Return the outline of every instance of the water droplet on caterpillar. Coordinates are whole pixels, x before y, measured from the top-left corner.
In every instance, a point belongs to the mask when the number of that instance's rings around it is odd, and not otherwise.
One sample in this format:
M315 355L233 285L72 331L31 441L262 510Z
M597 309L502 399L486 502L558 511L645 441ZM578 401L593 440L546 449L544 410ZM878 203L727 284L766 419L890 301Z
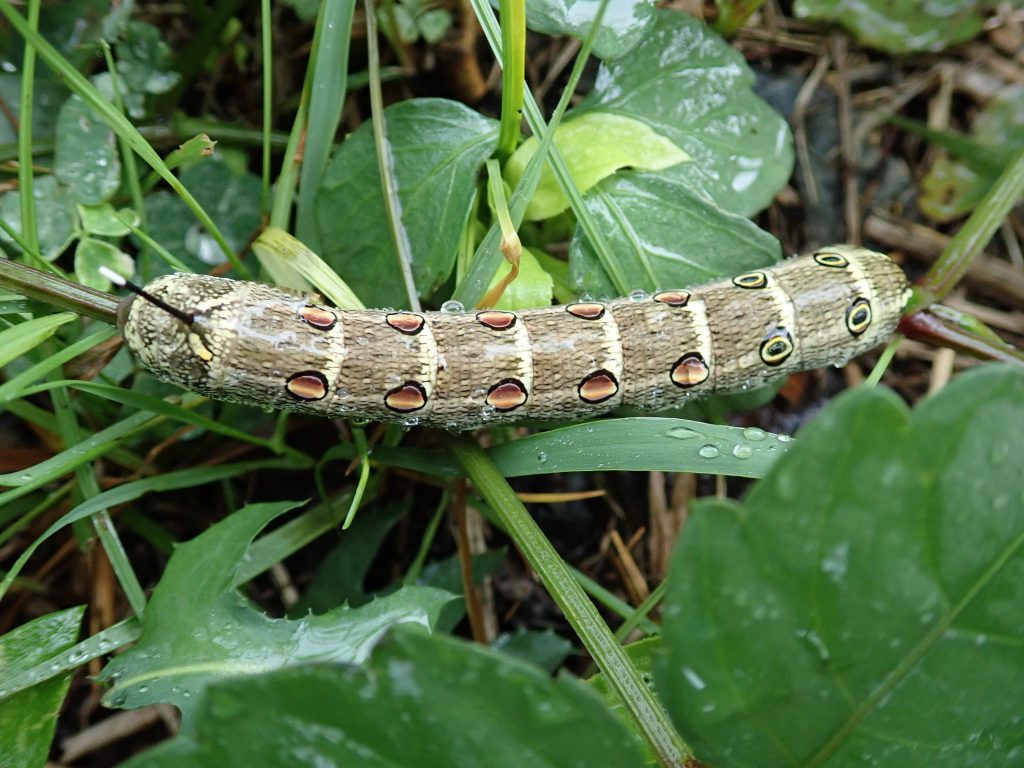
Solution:
M634 302L640 302L646 300L648 293L642 289L635 289L629 293L629 299Z
M407 428L411 428L417 426L420 421L419 417L414 416L410 416L402 419L402 425Z
M463 304L456 300L448 300L443 303L440 308L440 312L447 314L458 314L466 312Z

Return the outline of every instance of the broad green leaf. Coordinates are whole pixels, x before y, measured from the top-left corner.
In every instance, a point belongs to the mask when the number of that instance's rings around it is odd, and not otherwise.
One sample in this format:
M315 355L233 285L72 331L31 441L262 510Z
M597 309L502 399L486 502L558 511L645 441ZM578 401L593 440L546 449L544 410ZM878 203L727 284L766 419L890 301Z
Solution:
M97 204L112 196L120 184L121 163L114 140L114 133L79 96L72 95L63 105L58 116L54 165L54 174L76 203Z
M129 234L130 230L125 221L137 226L139 222L137 214L130 209L115 210L113 206L106 202L96 205L78 205L77 210L81 223L83 231L90 235L112 237L122 237Z
M51 262L59 257L73 238L76 216L75 200L57 182L53 176L45 176L34 179L33 186L39 245L42 255ZM20 191L5 193L0 200L0 216L15 231L22 235L21 224ZM0 242L10 254L21 254L21 248L0 228Z
M468 219L476 189L478 171L496 145L497 123L458 103L439 99L412 99L389 106L385 111L387 130L401 207L402 222L413 256L412 272L421 297L430 296L452 273L459 239ZM389 227L385 216L371 123L367 121L346 139L327 168L316 206L320 240L326 246L322 256L352 287L368 307L407 306Z
M108 290L112 287L110 281L99 273L99 267L104 266L127 279L131 279L135 271L135 263L131 257L109 242L87 237L80 240L76 247L74 262L75 275L83 285L100 290Z
M46 764L59 712L71 680L71 673L67 673L39 683L8 698L0 697L0 765L21 768L41 768ZM4 688L6 680L55 656L74 644L78 634L84 607L75 607L40 617L0 637L0 691Z
M1024 484L1019 447L1024 428L1024 370L999 365L969 371L911 413L894 392L866 387L843 395L802 431L796 446L741 503L702 502L689 521L674 555L664 623L665 662L657 667L658 689L682 732L702 760L721 766L898 766L902 768L1019 765L1024 758L1024 722L1021 705L1024 677Z
M48 140L52 140L60 107L68 92L55 76L47 70L37 69L33 85L32 134L34 145L41 146ZM24 79L20 72L10 72L2 71L0 75L0 97L9 113L20 122L20 93ZM17 122L7 119L0 122L0 144L14 145L17 141ZM0 50L4 50L6 62L13 64L14 59L0 34Z
M781 258L780 246L775 238L742 216L727 212L693 190L683 181L654 174L621 173L600 183L583 198L591 214L602 227L615 254L620 257L620 267L633 288L646 290L692 286L717 278L772 264ZM596 296L614 296L616 291L581 230L577 228L570 245L570 270L571 284Z
M132 20L128 23L116 46L117 70L127 88L121 91L130 117L137 119L145 116L145 96L165 94L180 82L180 74L172 69L172 51L163 41L161 30L151 24Z
M948 46L974 38L981 32L986 16L985 9L996 4L980 0L796 0L793 11L797 17L825 21L836 21L850 31L861 43L893 53L902 54L925 51L938 51Z
M1016 86L1005 90L979 113L972 127L972 139L977 155L984 156L987 162L983 166L969 157L952 158L947 154L940 155L931 166L921 183L922 193L919 203L922 212L935 221L947 222L972 212L1016 153L1024 146L1024 86Z
M658 171L689 160L689 156L669 140L659 135L646 124L632 118L610 113L592 111L560 124L555 132L554 143L562 155L578 190L583 193L603 179L623 168L637 170ZM562 191L549 166L545 165L538 186L525 214L525 221L551 218L567 210L570 204ZM505 166L504 176L513 189L519 182L528 162L538 150L540 142L532 136L518 148Z
M59 313L51 315L37 317L0 331L0 369L40 344L54 334L59 327L77 319L76 315L72 313Z
M543 269L530 249L524 248L521 255L518 276L511 284L507 286L500 299L493 307L497 309L512 310L549 306L552 302L553 286L552 277ZM512 266L505 261L499 269L490 285L489 290L508 274Z
M111 661L102 673L103 679L114 684L103 699L109 707L134 708L158 702L174 703L189 717L200 692L212 682L242 675L252 675L291 665L317 661L362 662L384 631L397 624L410 622L430 628L442 606L453 598L449 593L427 588L406 587L355 610L345 607L293 621L268 617L234 589L235 579L253 537L272 520L298 505L294 502L252 505L241 509L175 550L146 610L141 638L134 648Z
M238 173L220 157L211 157L199 161L181 171L180 181L194 192L195 198L216 223L234 252L238 252L257 234L261 221L261 187L259 178L248 172ZM225 262L225 254L216 241L201 225L178 196L170 192L158 191L145 197L145 207L150 236L195 272L208 272L210 267ZM139 273L145 281L171 271L164 261L147 251L139 261Z
M747 217L766 207L790 177L793 162L792 139L785 121L750 90L755 78L742 56L701 22L677 11L659 10L641 42L621 57L603 62L592 91L573 114L594 110L630 117L648 124L656 134L668 138L693 159L659 173L704 192L724 209Z
M377 768L416 766L423 768L592 768L596 766L631 768L645 764L639 745L593 693L568 676L554 680L537 668L466 642L402 630L394 633L376 649L366 666L311 665L211 686L192 730L125 763L125 768L158 768L187 765L197 768L231 768L252 765L292 765L297 763Z
M624 54L637 44L648 28L654 15L654 3L650 0L608 0L606 8L593 47L594 55L601 59L615 58ZM552 35L571 35L583 40L588 35L601 5L601 0L527 0L526 7L527 26L534 31Z

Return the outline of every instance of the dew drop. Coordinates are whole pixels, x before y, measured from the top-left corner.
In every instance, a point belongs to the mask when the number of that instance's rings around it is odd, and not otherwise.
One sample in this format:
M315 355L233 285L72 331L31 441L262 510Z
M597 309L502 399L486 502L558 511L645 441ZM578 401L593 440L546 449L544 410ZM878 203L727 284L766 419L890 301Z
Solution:
M778 441L782 443L786 443L791 442L793 438L789 435L785 434L779 434L777 437Z
M697 432L691 429L684 427L677 427L669 430L666 434L671 437L679 439L690 439L700 436Z
M705 444L700 448L698 452L701 457L709 459L715 458L719 456L720 452L718 448L711 444Z
M537 454L537 459L540 464L546 463L548 457L546 453L542 451Z
M761 429L754 427L743 429L743 436L747 441L758 442L764 440L767 434Z
M140 694L144 694L148 692L149 691L149 687L145 685L139 687L138 691Z
M456 300L448 300L441 305L440 310L442 313L451 314L455 314L464 313L465 311L464 305L460 302Z
M630 292L629 297L631 301L638 302L644 301L647 297L647 293L642 289L637 289Z
M739 442L732 450L732 455L738 459L745 459L751 457L753 453L753 448L750 446Z
M402 425L409 428L416 427L419 423L419 418L415 416L410 416L402 419Z

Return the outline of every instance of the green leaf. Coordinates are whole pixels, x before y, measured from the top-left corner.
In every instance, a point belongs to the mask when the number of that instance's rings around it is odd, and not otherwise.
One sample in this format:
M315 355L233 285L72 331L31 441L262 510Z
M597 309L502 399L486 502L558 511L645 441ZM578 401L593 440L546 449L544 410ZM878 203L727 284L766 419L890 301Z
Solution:
M6 699L0 696L0 765L21 768L42 768L46 763L58 716L71 680L71 673L66 674L41 682ZM0 682L0 689L4 688L5 681L60 654L75 643L84 611L84 607L75 607L40 617L0 637L0 668L3 672Z
M675 166L660 173L704 192L722 208L747 217L766 207L790 177L793 163L792 139L785 121L750 90L755 78L742 56L701 22L676 11L659 10L641 42L624 56L602 63L593 89L574 114L594 110L630 117L648 124L656 134L668 138L692 158L692 162Z
M553 141L564 159L574 182L582 194L600 181L620 169L628 167L637 170L658 171L689 160L689 156L669 140L659 135L646 124L634 119L615 114L592 111L558 125ZM525 220L540 220L554 217L569 208L569 203L549 167L545 165L538 186L525 214ZM510 158L504 170L506 180L513 189L519 182L528 162L538 150L539 142L534 136L521 145Z
M451 14L446 8L435 8L424 12L417 18L417 25L425 41L430 44L435 44L441 41L452 27L453 22Z
M781 249L776 239L743 216L727 212L691 189L684 181L652 174L621 173L602 182L585 196L584 201L595 220L602 223L609 243L620 259L620 268L634 289L673 288L696 285L717 278L772 264L781 258ZM598 296L613 296L618 292L604 270L585 235L578 227L570 244L570 277L572 286Z
M504 291L499 301L493 307L497 309L512 310L549 306L552 302L553 288L553 279L541 266L536 257L530 250L524 248L521 255L518 276ZM508 274L512 267L505 261L492 279L489 290Z
M421 296L430 296L451 274L460 237L470 215L479 169L494 149L499 124L458 103L439 99L413 99L388 106L385 113L405 231L412 250L414 280ZM385 217L371 123L367 121L348 137L328 166L316 205L320 241L326 245L322 257L349 283L368 307L406 306L405 292L397 275L397 258Z
M979 203L1017 152L1024 146L1024 86L1016 86L1005 90L979 113L974 123L971 142L977 155L985 156L987 162L983 165L975 162L973 158L962 156L954 159L945 154L938 156L921 183L922 193L919 203L922 212L935 221L948 222L971 212Z
M114 133L87 104L74 94L63 104L58 117L54 165L54 175L67 189L70 196L78 203L94 204L104 201L113 195L120 183L121 164L114 140Z
M77 210L83 230L89 234L98 236L115 237L123 237L131 231L125 223L127 221L137 226L139 222L137 214L130 209L124 209L117 211L108 203L102 203L98 205L78 205Z
M237 252L257 233L261 223L261 184L259 178L248 172L238 173L219 157L210 157L186 168L180 174L181 182L195 191L195 198L216 223L232 249ZM225 254L214 238L202 227L179 197L169 192L160 191L145 197L146 218L149 225L149 235L195 272L204 272L225 261ZM147 250L139 261L139 271L145 282L168 272L172 269ZM202 141L194 143L193 148L201 153Z
M651 22L654 12L654 3L650 0L609 0L593 46L593 53L600 59L614 58L624 54L640 41ZM601 5L600 0L527 0L526 7L527 26L532 30L551 35L572 35L581 40L585 39L591 28Z
M703 761L727 766L861 766L868 764L929 768L1021 764L1024 733L1019 692L1024 690L1024 478L1019 459L1020 434L1024 433L1024 371L1006 366L991 366L968 372L910 413L900 398L888 389L863 388L843 395L807 426L795 447L740 504L717 501L699 504L674 554L664 624L667 658L657 668L658 687L676 722Z
M99 290L110 290L111 282L99 273L99 267L105 266L127 279L131 279L135 270L135 264L133 258L108 242L86 237L79 241L75 252L74 267L76 276L82 285Z
M252 765L288 765L300 762L366 768L405 766L463 768L485 765L491 768L589 768L600 765L627 768L643 765L643 755L638 744L595 695L568 676L554 680L539 669L472 644L443 637L402 630L381 643L365 667L347 667L322 664L291 669L211 687L191 731L126 763L124 768L190 765L198 768Z
M251 541L264 526L283 513L299 505L294 501L246 506L175 551L146 609L141 637L136 647L112 660L101 674L104 680L114 683L103 699L109 707L135 708L158 702L174 703L188 718L201 691L212 682L241 675L251 675L295 664L317 661L361 662L384 632L396 624L410 622L431 628L440 608L453 598L448 592L409 586L357 609L339 608L321 615L292 620L269 618L232 587Z
M72 313L59 313L30 319L0 332L0 368L33 349L54 334L59 327L77 319L76 315Z
M924 51L938 51L948 46L972 39L982 31L989 2L974 0L847 0L795 0L794 13L799 18L839 22L862 43L888 52L901 54Z
M76 218L75 200L62 188L53 176L44 176L34 180L33 187L40 251L49 262L58 258L73 238ZM0 200L0 216L15 231L21 234L20 191L5 193ZM0 241L9 252L16 254L21 253L21 248L0 228Z

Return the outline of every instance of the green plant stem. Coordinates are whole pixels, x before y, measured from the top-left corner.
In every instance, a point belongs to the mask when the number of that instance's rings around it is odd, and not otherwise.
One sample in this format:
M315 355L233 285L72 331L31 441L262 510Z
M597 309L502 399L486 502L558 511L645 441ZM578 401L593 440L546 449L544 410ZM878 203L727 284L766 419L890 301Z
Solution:
M36 300L111 324L116 324L117 298L107 293L95 290L7 259L0 258L0 287L13 291L28 298Z
M412 255L407 233L401 220L401 211L395 179L392 155L387 137L386 124L381 90L380 67L376 15L374 0L365 0L366 11L367 51L368 66L370 75L369 88L375 147L386 214L391 232L394 251L406 293L409 308L417 312L422 311L412 271Z
M525 0L500 0L501 29L503 58L502 65L502 99L499 137L496 156L503 162L514 152L520 138L523 113L523 103L525 68Z
M963 226L949 242L942 256L936 261L920 283L922 289L925 294L923 301L925 305L941 300L958 284L975 258L979 255L1024 193L1024 148L1014 155L1012 160ZM922 309L921 305L912 305L907 312Z
M271 145L270 141L273 115L273 107L272 12L270 0L261 0L261 28L262 84L262 187L261 208L265 214L269 215L271 205L270 174Z
M36 50L33 44L26 38L23 60L18 123L18 157L19 203L22 233L28 247L26 252L36 253L40 251L33 190L32 145L32 122ZM27 26L35 33L38 29L41 0L30 0L27 7L28 13Z
M664 709L644 682L624 651L574 577L491 460L471 437L461 435L449 437L447 445L483 497L499 517L501 522L562 611L651 746L663 766L681 767L693 757L692 751L673 728Z
M243 278L251 278L251 273L240 261L221 231L193 196L167 167L161 158L131 122L112 105L87 78L83 75L47 41L38 34L14 8L9 0L0 0L0 12L23 38L27 46L33 46L40 57L67 86L92 108L121 139L127 142L138 155L157 172L178 195L220 247L233 266Z

